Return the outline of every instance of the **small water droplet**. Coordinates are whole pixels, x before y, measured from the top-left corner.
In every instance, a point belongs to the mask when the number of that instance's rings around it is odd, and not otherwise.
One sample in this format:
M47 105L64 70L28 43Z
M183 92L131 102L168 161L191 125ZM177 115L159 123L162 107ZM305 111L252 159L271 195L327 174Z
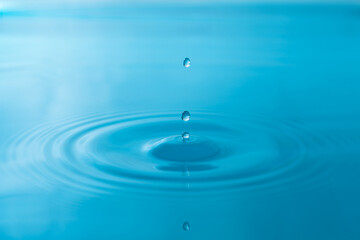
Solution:
M183 228L185 231L189 231L190 230L190 226L189 222L185 221L183 224Z
M183 63L184 67L188 68L189 66L190 68L190 59L189 58L185 58Z
M190 113L188 111L184 111L182 114L182 120L185 121L189 121L190 119Z
M188 132L184 132L182 135L183 141L186 142L184 141L189 141L190 134Z

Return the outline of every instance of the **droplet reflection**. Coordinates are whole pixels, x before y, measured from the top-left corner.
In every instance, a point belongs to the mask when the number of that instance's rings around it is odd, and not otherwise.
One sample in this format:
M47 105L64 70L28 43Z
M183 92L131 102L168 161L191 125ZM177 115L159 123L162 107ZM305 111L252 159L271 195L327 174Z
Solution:
M189 222L185 221L183 224L183 227L184 231L189 231L190 230L190 226Z

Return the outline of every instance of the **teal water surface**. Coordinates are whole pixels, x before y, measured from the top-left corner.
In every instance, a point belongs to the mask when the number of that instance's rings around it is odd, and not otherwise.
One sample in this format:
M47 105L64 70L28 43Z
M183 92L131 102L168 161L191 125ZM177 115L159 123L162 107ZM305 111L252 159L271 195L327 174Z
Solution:
M77 4L32 4L17 1L0 4L0 239L244 239L249 240L360 239L360 107L360 5L353 3L261 3L177 2L131 3L84 1Z

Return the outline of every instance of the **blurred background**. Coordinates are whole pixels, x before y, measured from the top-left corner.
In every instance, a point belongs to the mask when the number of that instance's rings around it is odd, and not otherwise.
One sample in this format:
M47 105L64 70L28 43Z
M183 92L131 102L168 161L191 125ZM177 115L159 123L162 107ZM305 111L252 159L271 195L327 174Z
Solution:
M0 0L0 239L115 239L311 239L360 239L358 224L360 220L359 152L360 116L360 7L359 1L180 1L106 1L84 0L42 1ZM147 198L125 194L117 197L101 196L78 196L71 193L61 193L54 187L51 191L33 186L22 179L13 171L9 171L10 162L8 153L10 141L23 133L44 123L50 124L75 117L112 112L121 113L144 112L180 112L184 110L209 112L237 117L243 114L261 115L282 120L292 120L329 132L336 131L343 139L340 151L330 155L332 162L343 163L330 182L335 182L313 192L298 192L291 195L273 195L259 198L252 195L229 195L212 199L198 198L184 199L182 205L174 198L161 197ZM181 227L186 211L194 213L191 223L198 226L186 234ZM185 57L191 58L191 68L184 68L182 64Z

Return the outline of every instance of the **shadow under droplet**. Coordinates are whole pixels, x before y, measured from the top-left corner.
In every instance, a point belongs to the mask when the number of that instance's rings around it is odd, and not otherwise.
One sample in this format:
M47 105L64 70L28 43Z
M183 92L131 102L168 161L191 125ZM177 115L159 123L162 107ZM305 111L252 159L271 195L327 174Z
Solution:
M197 137L194 137L187 142L183 142L181 137L172 137L164 141L160 144L156 145L154 149L151 150L151 154L155 157L159 159L170 161L182 162L186 161L190 162L203 161L208 161L218 157L221 155L221 148L214 142L210 140Z
M191 172L195 172L211 170L217 168L216 166L208 164L198 164L194 165L188 165L186 166L188 171ZM179 172L185 171L184 170L184 165L182 164L168 164L170 165L165 165L157 166L157 169L164 171Z

